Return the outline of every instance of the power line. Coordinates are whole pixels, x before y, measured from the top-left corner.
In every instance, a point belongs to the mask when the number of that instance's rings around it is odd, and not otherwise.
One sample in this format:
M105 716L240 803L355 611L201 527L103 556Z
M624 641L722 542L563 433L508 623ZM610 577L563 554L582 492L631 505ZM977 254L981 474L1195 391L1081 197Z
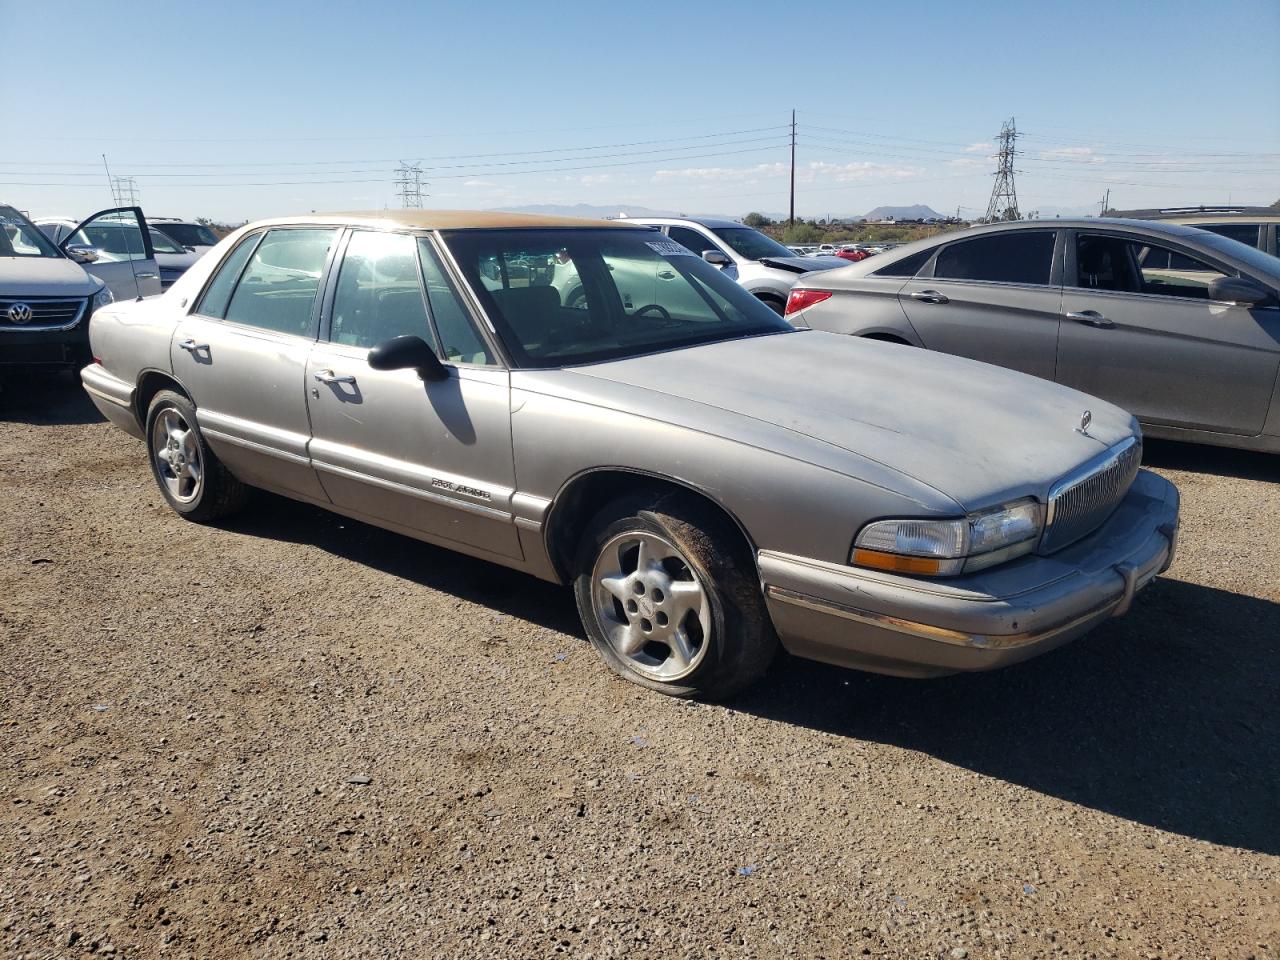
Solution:
M422 170L420 161L402 161L396 171L396 185L402 208L409 209L422 209Z

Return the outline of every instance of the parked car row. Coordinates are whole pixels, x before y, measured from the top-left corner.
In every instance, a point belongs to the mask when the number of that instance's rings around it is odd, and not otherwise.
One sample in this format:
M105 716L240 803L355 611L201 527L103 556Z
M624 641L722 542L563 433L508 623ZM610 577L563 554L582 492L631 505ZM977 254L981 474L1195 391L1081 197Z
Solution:
M81 371L85 389L106 418L142 441L159 491L178 515L202 523L229 516L256 486L572 587L587 635L609 667L628 680L674 696L727 697L765 675L778 645L802 657L914 678L999 667L1059 646L1129 608L1136 594L1174 561L1179 497L1172 484L1141 469L1142 433L1130 412L1059 383L963 358L791 325L727 270L790 260L717 222L605 222L485 213L404 211L276 219L248 225L222 241L161 296L106 305L89 322L93 361ZM799 274L799 295L817 295L819 281L882 265L877 258L836 271Z

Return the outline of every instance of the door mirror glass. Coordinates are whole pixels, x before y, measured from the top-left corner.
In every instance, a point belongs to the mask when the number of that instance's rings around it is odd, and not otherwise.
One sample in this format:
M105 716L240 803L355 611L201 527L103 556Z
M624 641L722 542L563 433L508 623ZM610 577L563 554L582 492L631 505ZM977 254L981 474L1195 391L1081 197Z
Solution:
M91 246L82 244L67 244L65 251L69 258L80 264L90 264L98 261L100 257L97 249Z
M436 381L448 378L447 370L439 360L433 348L421 337L414 335L401 335L382 341L370 350L366 361L372 369L382 371L415 369L423 380Z
M702 251L701 255L703 260L710 264L720 267L729 265L731 261L729 257L719 250L709 249Z
M1216 301L1234 303L1249 306L1255 305L1267 299L1270 294L1263 286L1250 278L1221 276L1216 278L1209 283L1208 291L1209 299Z

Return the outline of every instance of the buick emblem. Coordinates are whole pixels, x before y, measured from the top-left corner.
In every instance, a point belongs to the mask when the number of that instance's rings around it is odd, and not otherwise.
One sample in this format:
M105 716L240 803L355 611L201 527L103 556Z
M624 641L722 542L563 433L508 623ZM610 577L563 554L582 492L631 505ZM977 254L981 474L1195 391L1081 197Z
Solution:
M7 317L12 323L21 325L30 322L33 316L32 308L26 303L22 302L18 302L11 305L7 311Z
M1077 431L1084 435L1088 435L1087 431L1092 419L1091 411L1085 410L1080 421L1080 425L1077 429Z

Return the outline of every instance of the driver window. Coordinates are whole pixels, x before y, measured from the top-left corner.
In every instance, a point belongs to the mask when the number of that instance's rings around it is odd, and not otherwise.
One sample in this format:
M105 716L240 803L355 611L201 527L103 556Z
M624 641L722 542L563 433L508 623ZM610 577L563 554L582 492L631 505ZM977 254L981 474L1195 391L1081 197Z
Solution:
M1225 274L1204 263L1182 253L1156 245L1143 245L1135 243L1133 247L1140 265L1143 293L1200 299L1208 299L1208 285Z
M705 251L719 249L712 241L696 231L686 227L674 226L669 228L669 237L700 257Z

